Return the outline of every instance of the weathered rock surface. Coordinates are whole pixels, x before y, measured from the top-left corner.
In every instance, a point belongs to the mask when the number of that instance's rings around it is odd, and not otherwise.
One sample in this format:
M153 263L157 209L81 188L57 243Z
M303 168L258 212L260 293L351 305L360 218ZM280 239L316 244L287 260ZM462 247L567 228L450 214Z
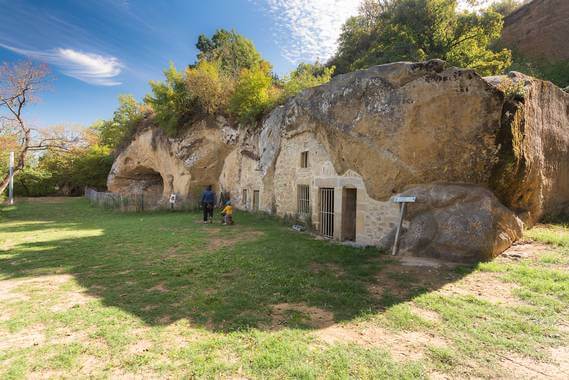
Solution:
M501 43L505 46L516 51L529 58L554 62L569 60L569 0L533 0L505 18Z
M569 95L550 82L543 81L518 73L511 73L508 77L487 78L498 87L505 82L510 86L520 84L524 94L522 99L508 101L504 104L501 130L497 137L500 148L498 155L498 162L494 168L494 173L490 182L490 187L503 203L519 214L525 222L531 225L544 215L569 214Z
M172 192L184 196L199 192L205 185L217 183L226 157L234 149L239 137L239 131L231 127L223 117L205 119L192 125L181 138L170 138L163 134L159 128L153 127L144 130L137 134L127 148L120 153L113 164L107 183L108 189L113 192L151 192L166 199Z
M499 131L503 100L503 94L472 71L446 67L444 62L435 60L422 63L398 63L373 67L369 69L339 76L327 84L305 91L286 104L281 125L285 133L292 134L313 131L331 154L336 171L341 174L350 169L357 172L365 178L368 191L373 198L385 201L411 183L427 183L438 181L487 184L497 159L496 135Z
M512 211L502 205L492 192L485 188L474 185L442 184L432 184L411 187L401 194L417 196L417 202L408 204L407 217L409 225L401 240L400 251L403 254L441 258L453 261L472 262L489 260L495 257L511 246L512 243L522 237L523 224Z
M152 128L140 132L129 146L117 157L108 181L110 191L129 191L145 187L164 196L172 192L185 196L198 192L207 184L221 185L241 207L250 206L254 193L258 196L256 208L270 212L293 213L297 211L297 185L311 186L314 218L318 218L318 188L335 187L340 195L344 188L358 189L357 237L375 243L392 232L395 216L388 199L415 184L424 184L414 190L424 195L428 209L414 215L404 244L425 254L456 259L463 257L469 260L491 258L520 236L517 220L492 194L530 225L544 215L569 212L569 95L552 84L514 73L507 77L480 78L474 71L447 67L441 60L418 63L393 63L339 76L327 84L306 90L269 114L259 128L234 128L222 117L212 117L193 124L181 138L171 139ZM310 151L313 166L300 170L299 157L303 151ZM428 185L439 182L478 185L450 187ZM512 83L521 94L512 95Z

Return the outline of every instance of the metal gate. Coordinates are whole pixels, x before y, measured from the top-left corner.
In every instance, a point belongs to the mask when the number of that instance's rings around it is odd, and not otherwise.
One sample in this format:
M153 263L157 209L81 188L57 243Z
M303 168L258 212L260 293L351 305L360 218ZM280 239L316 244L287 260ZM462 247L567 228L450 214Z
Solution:
M329 238L333 238L334 234L334 188L320 188L320 233L324 236Z

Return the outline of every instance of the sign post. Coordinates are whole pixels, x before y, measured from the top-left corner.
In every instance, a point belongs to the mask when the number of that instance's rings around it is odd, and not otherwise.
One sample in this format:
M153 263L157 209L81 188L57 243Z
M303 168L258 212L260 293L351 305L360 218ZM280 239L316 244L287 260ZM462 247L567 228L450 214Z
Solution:
M14 173L14 152L10 152L9 161L9 205L13 205L14 201L13 197Z
M393 203L399 203L400 207L400 217L396 232L392 253L393 256L397 255L399 247L399 240L404 216L406 209L406 203L412 203L416 202L416 196L398 196L393 199Z
M176 194L174 193L173 192L170 196L169 201L171 210L172 208L172 211L175 207L176 199Z

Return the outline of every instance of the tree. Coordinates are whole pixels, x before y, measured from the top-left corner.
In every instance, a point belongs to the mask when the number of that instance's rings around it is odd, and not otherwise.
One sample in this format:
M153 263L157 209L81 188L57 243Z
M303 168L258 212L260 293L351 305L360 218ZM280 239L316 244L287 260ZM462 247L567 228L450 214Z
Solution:
M270 66L262 64L251 69L243 69L236 84L235 91L230 102L230 111L239 118L240 122L254 122L279 96L275 93L276 90L273 85L273 80L270 70Z
M335 67L327 67L317 62L313 64L302 63L298 65L299 66L283 79L283 94L285 98L293 96L308 88L320 85L329 82L334 72Z
M97 122L91 127L98 132L100 137L100 143L105 146L115 149L122 141L132 134L137 124L143 119L145 112L142 105L137 102L132 95L123 94L119 96L119 108L114 112L112 120L103 120Z
M219 29L212 35L211 39L203 34L198 37L198 41L196 45L199 51L196 64L203 61L213 62L217 62L222 72L234 78L238 77L242 69L252 69L257 66L262 62L269 63L262 59L260 54L257 50L252 41L234 31L228 31L224 29Z
M12 131L19 144L18 154L15 161L14 175L24 168L29 151L43 149L51 145L57 146L59 141L50 137L42 138L34 144L32 135L33 129L25 122L24 111L28 105L34 101L37 95L45 86L48 75L48 69L46 65L36 65L30 62L21 62L12 64L4 63L0 68L0 126L3 131ZM10 175L6 174L0 182L0 195L8 187Z
M161 128L169 135L175 135L179 127L183 125L188 121L191 114L193 103L193 99L187 87L184 73L177 70L172 62L169 67L164 71L165 81L150 81L152 93L145 96L144 101L147 104L154 110L156 120Z
M15 179L15 189L18 194L29 196L43 196L55 194L74 195L82 194L83 190L86 186L102 189L106 189L106 180L113 162L110 147L101 145L97 131L90 128L71 129L59 126L49 128L45 134L76 141L76 143L68 145L65 150L49 147L39 155L32 156L27 161L26 165Z
M341 73L367 67L373 65L405 60L418 61L435 58L440 58L456 66L473 68L483 75L499 74L511 64L511 54L509 50L493 51L490 46L501 36L503 17L491 9L480 12L457 11L457 0L386 0L376 2L376 8L371 6L371 1L365 2L367 11L361 9L359 15L348 20L343 27L337 53L329 63L337 66L337 72Z
M234 80L226 74L220 70L219 64L215 61L211 62L204 60L198 63L195 67L191 67L186 70L186 83L191 97L193 97L195 104L200 112L207 114L213 114L219 111L226 111L231 96L232 96L234 85Z

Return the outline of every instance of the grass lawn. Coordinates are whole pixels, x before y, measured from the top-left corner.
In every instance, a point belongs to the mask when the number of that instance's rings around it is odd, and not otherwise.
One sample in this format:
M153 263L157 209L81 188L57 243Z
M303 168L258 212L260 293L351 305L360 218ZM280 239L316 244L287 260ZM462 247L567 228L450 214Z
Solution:
M544 225L527 232L535 242L518 245L493 262L467 267L399 261L372 248L361 249L335 244L292 231L270 217L236 213L236 226L202 225L197 213L172 213L122 214L90 207L85 200L63 198L24 202L14 206L0 206L0 375L1 379L42 377L305 378L354 378L569 377L569 225Z

